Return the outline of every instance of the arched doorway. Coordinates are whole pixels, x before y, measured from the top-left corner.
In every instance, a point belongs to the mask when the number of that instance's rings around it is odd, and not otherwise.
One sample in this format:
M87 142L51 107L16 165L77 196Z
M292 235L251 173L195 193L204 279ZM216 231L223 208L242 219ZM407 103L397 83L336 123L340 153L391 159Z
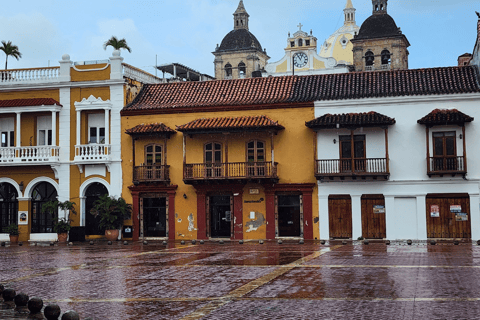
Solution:
M99 218L92 215L90 212L94 205L94 202L99 199L99 197L103 195L108 194L108 190L103 184L98 182L94 182L88 186L85 192L85 235L104 235L104 230L100 230L99 226Z
M48 182L40 182L33 188L31 196L31 208L32 218L31 229L31 233L53 233L53 226L57 218L57 213L47 213L49 212L42 213L41 210L43 204L49 201L53 201L57 200L57 191L53 185Z
M0 233L5 232L5 228L12 224L12 223L17 224L18 214L18 195L17 191L14 186L9 183L0 183Z

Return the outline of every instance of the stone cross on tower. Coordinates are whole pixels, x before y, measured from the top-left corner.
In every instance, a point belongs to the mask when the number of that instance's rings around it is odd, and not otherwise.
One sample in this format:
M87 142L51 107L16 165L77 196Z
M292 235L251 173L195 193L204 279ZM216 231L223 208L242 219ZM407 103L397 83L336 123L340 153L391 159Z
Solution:
M303 31L301 29L303 25L300 23L298 23L300 24L296 26L299 27L299 31Z

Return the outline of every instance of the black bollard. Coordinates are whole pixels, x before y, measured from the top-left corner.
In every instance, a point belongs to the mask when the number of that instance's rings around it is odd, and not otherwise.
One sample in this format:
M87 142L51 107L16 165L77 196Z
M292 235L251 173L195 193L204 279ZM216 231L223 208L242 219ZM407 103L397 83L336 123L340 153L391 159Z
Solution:
M386 240L385 243L386 245L390 245L391 244L390 240Z
M243 240L239 240L239 244L243 244L245 242Z
M365 245L369 245L369 241L367 239L363 241L364 246Z
M223 242L225 241L221 240L220 239L219 244L223 245L225 243Z
M264 244L264 241L263 240L259 240L259 244Z
M108 241L107 243L108 245L112 245L112 241Z
M413 241L411 240L407 240L407 243L408 245L412 245Z
M181 245L185 245L185 241L183 240L181 240Z
M15 313L20 314L28 314L29 312L27 305L29 300L29 296L27 294L23 293L20 293L15 296L14 301L15 305L16 305L15 309Z
M47 319L48 320L58 320L61 314L61 310L59 306L55 304L50 304L46 306L44 310L44 315Z
M128 245L128 241L124 241L123 245L124 243L124 245Z
M94 245L94 241L90 241L90 245Z
M454 245L459 245L459 241L457 240L455 240L454 243Z
M320 241L321 245L325 245L326 241L324 240L322 240Z
M3 292L5 289L3 285L1 283L0 286L0 302L3 302Z
M431 240L430 243L430 245L436 245L436 241L435 240Z
M278 240L278 244L283 244L283 242L280 238L280 240Z
M302 238L299 242L300 245L303 245L304 244L304 240Z
M0 246L1 245L3 247L5 247L6 243L5 242L1 242Z
M167 241L163 241L162 243L164 246L168 245L168 242Z
M79 314L72 310L70 311L68 311L62 316L61 320L80 320Z
M18 244L19 246L23 246L23 242L19 242Z
M146 241L143 241L144 246L145 245L148 245L148 241L144 240Z
M196 244L196 240L192 240L191 242L194 246Z
M43 314L42 316L41 311L43 307L43 300L39 298L35 297L28 301L28 308L30 311L30 315L27 317L30 319L43 319Z
M345 240L343 240L342 243L342 245L347 245L347 241Z
M4 302L3 303L3 308L6 309L13 309L15 306L14 297L15 299L16 294L15 290L11 289L4 289L2 294Z

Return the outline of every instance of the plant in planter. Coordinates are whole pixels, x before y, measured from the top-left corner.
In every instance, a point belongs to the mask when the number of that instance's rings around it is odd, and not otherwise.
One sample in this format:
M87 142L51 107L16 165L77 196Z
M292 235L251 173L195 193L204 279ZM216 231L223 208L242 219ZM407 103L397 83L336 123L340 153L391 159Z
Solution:
M74 206L77 204L74 202L67 201L61 202L57 200L54 201L49 201L43 204L41 209L42 213L48 212L52 214L55 218L56 222L55 221L53 230L57 233L59 242L66 242L68 237L68 233L71 228L70 222L71 224L70 213L77 215L77 213ZM59 209L67 213L66 216L57 220L56 218L58 214Z
M16 243L18 242L19 234L18 225L13 223L6 228L6 232L9 233L10 239L10 243Z
M125 201L122 197L116 198L108 195L104 195L99 197L99 199L94 202L94 206L90 211L94 216L98 216L100 218L99 227L105 230L105 235L108 240L113 241L117 239L119 234L119 229L123 226L124 220L131 218L132 206Z

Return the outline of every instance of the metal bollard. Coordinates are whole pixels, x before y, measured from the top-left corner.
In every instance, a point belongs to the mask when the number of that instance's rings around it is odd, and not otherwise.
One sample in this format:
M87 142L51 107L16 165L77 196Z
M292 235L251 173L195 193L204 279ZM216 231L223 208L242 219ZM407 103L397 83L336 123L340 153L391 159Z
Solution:
M7 288L9 289L4 289L2 294L3 298L2 310L3 309L13 309L15 306L14 299L16 295L16 294L15 290L11 289Z
M69 310L71 311L67 311L62 317L61 320L80 320L79 314L72 310Z
M46 306L44 310L44 315L47 319L48 320L58 320L61 314L61 310L59 306L55 304L50 304Z
M363 242L364 245L369 245L369 242L366 238Z
M322 240L320 241L321 245L325 245L326 243L326 241L324 240Z
M18 314L22 314L24 315L29 313L27 306L29 300L29 296L27 294L23 293L20 293L15 296L14 301L15 305L16 305L15 309L15 313Z
M304 244L304 240L302 238L299 242L300 245L303 245Z
M407 243L408 245L412 245L413 241L411 240L407 240Z
M42 316L41 311L43 307L43 300L37 297L34 297L28 301L28 308L30 311L30 315L29 313L28 319L44 319L43 314Z

